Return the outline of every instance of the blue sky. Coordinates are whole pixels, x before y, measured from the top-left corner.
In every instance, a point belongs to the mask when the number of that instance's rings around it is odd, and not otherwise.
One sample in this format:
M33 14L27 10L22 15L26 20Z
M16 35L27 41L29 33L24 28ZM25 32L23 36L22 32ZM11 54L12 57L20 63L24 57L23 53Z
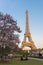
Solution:
M25 13L27 8L28 9L29 15L29 23L31 35L33 40L35 44L38 48L43 48L43 0L0 0L0 12L3 12L4 14L7 13L11 15L14 19L15 20L17 20L17 22L22 31L22 33L20 33L20 39L22 42L24 34L25 30L25 25L26 17Z

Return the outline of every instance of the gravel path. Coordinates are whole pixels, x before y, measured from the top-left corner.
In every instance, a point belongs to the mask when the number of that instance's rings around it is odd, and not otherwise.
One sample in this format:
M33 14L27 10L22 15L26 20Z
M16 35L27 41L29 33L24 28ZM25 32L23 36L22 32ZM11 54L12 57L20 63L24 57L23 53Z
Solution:
M38 61L43 61L43 59L35 58L33 58L29 57L29 59L40 60Z

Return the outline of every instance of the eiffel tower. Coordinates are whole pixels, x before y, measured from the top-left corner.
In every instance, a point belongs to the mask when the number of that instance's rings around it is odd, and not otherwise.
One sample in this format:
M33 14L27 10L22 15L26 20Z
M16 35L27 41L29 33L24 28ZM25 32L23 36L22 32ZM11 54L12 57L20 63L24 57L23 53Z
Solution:
M26 46L32 48L30 49L35 50L36 48L36 46L35 46L33 41L31 35L29 27L28 16L28 10L26 10L26 26L25 30L24 39L22 43L22 49ZM28 38L28 41L25 40Z

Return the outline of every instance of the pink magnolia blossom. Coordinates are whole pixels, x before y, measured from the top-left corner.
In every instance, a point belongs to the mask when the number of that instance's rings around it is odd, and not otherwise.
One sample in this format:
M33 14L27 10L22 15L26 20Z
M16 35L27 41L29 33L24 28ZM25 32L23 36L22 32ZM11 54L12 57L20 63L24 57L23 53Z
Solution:
M17 22L12 18L13 17L7 14L3 15L4 14L0 13L0 43L1 45L5 45L6 46L7 45L11 47L12 48L17 49L19 47L15 44L18 43L18 45L20 41L19 36L19 35L14 33L14 31L16 31L20 33L21 31L19 27L17 26Z

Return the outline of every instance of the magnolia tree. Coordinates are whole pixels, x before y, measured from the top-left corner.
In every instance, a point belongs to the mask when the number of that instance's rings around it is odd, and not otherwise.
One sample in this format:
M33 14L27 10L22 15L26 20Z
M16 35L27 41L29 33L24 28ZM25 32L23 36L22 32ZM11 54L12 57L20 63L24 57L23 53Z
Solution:
M19 49L17 44L19 44L20 40L19 39L19 35L14 33L16 32L14 31L16 31L20 33L21 31L19 27L17 26L17 22L12 18L13 17L7 14L3 15L5 14L0 13L0 46L4 48L8 47L12 49L17 50Z

